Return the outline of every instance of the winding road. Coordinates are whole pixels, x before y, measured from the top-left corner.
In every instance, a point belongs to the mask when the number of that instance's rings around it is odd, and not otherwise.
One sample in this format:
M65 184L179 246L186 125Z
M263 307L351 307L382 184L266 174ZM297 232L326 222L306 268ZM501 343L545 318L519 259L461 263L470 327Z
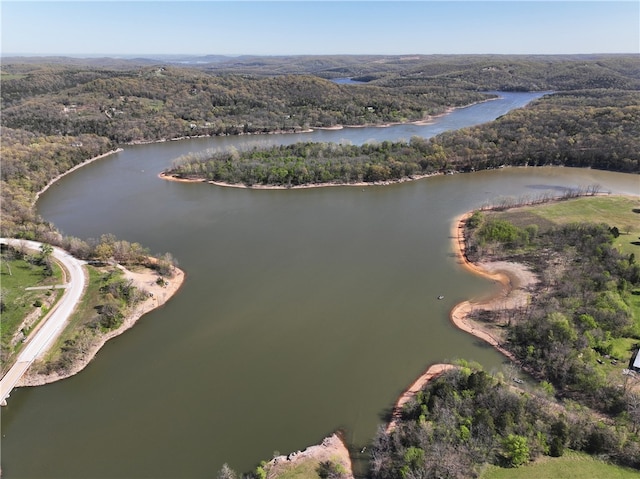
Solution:
M63 295L44 319L43 323L36 333L28 339L23 350L18 356L16 362L0 381L0 404L4 405L12 390L35 359L47 350L64 327L81 298L85 289L87 281L83 266L84 262L75 258L61 248L53 247L53 257L62 263L68 272L67 281ZM34 241L0 238L0 243L30 249L39 250L42 244Z

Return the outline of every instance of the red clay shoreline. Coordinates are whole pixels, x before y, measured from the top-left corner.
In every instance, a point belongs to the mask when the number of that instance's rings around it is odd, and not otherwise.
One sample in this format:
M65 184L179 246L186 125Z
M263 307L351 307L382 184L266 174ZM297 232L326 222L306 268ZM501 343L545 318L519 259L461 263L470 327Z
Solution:
M475 274L497 282L501 284L501 292L497 295L475 305L490 309L495 306L496 301L509 296L513 289L515 272L511 271L491 271L469 261L466 256L465 251L464 225L473 212L468 212L455 219L452 235L454 239L454 250L459 263L467 270ZM516 360L515 356L503 347L500 340L478 325L470 321L469 314L474 310L474 304L470 301L463 301L455 306L450 313L450 319L456 327L481 339L488 343L512 361Z
M494 336L484 328L470 319L469 315L475 308L480 307L487 309L501 305L505 298L509 298L519 280L525 286L529 286L535 279L532 274L528 279L517 278L527 269L514 263L498 263L500 269L485 269L484 265L474 264L467 260L465 253L464 228L466 222L473 212L468 212L454 219L452 232L453 246L457 260L462 267L471 272L501 284L501 291L496 295L481 302L464 301L454 306L450 313L450 320L458 328L488 343L512 361L516 361L515 356L503 347L500 339ZM391 419L386 428L386 432L390 433L394 430L401 415L404 405L412 399L431 380L456 367L452 364L440 363L430 365L424 373L416 379L412 385L402 393L393 407ZM510 298L514 306L523 300L522 296Z
M422 390L429 381L440 376L447 371L456 368L454 365L445 363L440 363L429 366L428 368L423 374L416 379L408 389L404 391L395 404L392 411L391 419L384 431L388 434L394 430L401 416L402 411L405 404L415 397L418 392Z

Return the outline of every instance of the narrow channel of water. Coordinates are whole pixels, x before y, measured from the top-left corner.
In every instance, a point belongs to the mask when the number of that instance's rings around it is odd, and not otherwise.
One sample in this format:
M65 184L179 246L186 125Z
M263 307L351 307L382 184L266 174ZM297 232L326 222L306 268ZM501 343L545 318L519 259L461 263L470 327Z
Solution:
M213 477L224 462L245 472L277 451L284 453L302 449L340 428L354 448L367 444L398 395L431 363L466 358L498 371L503 364L500 354L450 325L448 313L456 302L487 293L494 285L463 272L452 255L450 232L454 216L503 196L518 196L598 183L604 190L637 195L638 176L564 168L518 168L431 178L401 185L274 191L236 189L161 181L156 175L184 152L257 143L306 140L305 135L275 135L264 137L212 138L129 147L119 154L91 164L63 178L42 196L37 211L67 234L87 238L109 232L150 247L153 253L172 252L188 275L183 289L164 307L147 315L130 331L107 344L88 368L73 378L44 387L16 389L2 412L2 465L4 477L169 477ZM309 134L314 141L362 141L410 138L411 124L397 128L346 129ZM498 117L499 100L456 111L472 124ZM526 94L508 94L507 111L534 98ZM425 129L423 136L437 134Z

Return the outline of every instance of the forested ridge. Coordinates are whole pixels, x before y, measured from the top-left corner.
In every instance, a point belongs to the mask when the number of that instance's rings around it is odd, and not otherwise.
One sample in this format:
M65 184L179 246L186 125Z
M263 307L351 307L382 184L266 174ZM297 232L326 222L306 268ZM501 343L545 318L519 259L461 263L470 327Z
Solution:
M118 143L149 141L199 135L228 135L282 131L299 131L314 127L329 127L341 124L357 125L418 120L430 114L440 113L450 106L460 106L487 98L485 94L463 89L447 89L431 86L394 88L371 85L342 85L310 75L289 75L266 77L239 75L216 76L195 70L170 66L159 66L124 72L77 72L59 71L55 68L45 74L36 72L6 81L8 85L2 89L3 109L2 125L47 134L75 135L85 133L98 134Z
M416 137L407 142L380 142L360 146L304 143L238 152L219 152L208 155L188 155L180 159L166 174L182 178L199 178L223 183L252 185L295 186L318 183L370 183L402 180L418 175L484 170L504 166L536 166L547 165L587 167L632 173L640 172L640 92L613 90L579 90L548 95L519 110L513 111L491 123L441 134L428 140Z
M479 169L506 164L564 164L637 172L640 63L635 55L522 56L482 55L408 56L207 57L197 66L143 59L131 60L43 58L4 58L1 71L2 235L42 238L52 229L35 218L32 208L34 194L54 178L80 162L125 144L193 136L302 131L309 128L413 121L492 97L487 90L528 90L560 92L530 108L508 115L491 126L449 134L432 141L413 139L410 144L374 145L361 149L306 145L291 148L309 152L292 151L251 153L245 158L224 158L224 165L184 166L190 170L174 174L190 176L202 169L207 178L233 183L291 185L325 182L384 181L436 172ZM365 83L337 84L328 79L352 77Z

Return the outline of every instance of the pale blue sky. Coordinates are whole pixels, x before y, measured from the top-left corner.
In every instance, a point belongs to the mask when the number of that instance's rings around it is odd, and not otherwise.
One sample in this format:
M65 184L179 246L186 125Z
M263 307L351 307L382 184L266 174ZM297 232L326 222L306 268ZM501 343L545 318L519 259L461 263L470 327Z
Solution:
M2 54L142 55L147 54L246 54L269 55L304 54L462 54L467 53L528 54L599 53L640 53L640 1L481 1L268 1L137 1L71 1L4 1L0 2Z

